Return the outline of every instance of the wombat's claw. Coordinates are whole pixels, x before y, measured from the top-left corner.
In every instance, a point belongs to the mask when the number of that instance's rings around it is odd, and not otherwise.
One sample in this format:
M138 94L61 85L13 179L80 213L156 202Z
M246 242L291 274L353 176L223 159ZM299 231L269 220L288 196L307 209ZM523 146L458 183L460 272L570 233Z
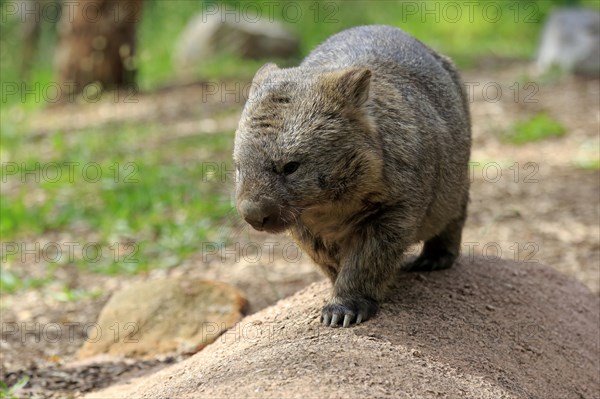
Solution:
M366 321L376 313L378 307L377 302L370 299L362 299L358 300L352 300L342 301L342 303L331 303L325 306L322 311L321 320L322 324L326 326L336 327L341 323L342 327L349 327L352 323L359 324L363 321Z
M333 326L337 325L340 318L340 314L336 313L334 313L331 320L331 325Z
M349 327L350 324L352 320L352 316L348 314L347 313L344 317L343 326L344 328ZM359 324L359 318L357 318L357 320L356 324Z

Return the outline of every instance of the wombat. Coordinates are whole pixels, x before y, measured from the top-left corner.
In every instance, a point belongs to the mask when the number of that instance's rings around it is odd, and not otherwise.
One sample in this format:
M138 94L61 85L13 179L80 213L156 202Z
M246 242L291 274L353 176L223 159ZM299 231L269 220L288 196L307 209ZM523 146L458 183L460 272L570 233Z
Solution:
M329 326L358 324L375 315L397 270L403 263L403 254L410 245L424 240L423 252L405 268L412 271L429 271L451 267L459 253L469 194L468 160L470 156L471 134L468 101L459 76L452 62L398 28L376 25L351 28L334 35L316 48L297 68L281 69L271 63L264 65L255 75L235 136L234 159L236 170L236 206L240 215L255 229L274 233L287 231L333 283L332 296L322 311L321 322Z

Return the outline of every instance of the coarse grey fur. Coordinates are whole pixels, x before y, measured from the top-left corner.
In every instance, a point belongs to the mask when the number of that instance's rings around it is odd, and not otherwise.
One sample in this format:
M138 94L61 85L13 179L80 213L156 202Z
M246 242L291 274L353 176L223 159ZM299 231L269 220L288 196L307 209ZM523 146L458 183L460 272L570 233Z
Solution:
M314 50L298 67L286 69L268 63L257 72L235 137L234 158L237 172L236 202L239 213L256 229L274 232L288 231L333 282L333 295L323 310L321 320L328 325L359 323L374 315L408 246L425 240L423 252L408 268L412 270L432 270L450 267L459 254L462 230L466 215L469 187L468 164L471 142L469 106L460 78L452 62L396 27L374 25L353 28L334 35Z

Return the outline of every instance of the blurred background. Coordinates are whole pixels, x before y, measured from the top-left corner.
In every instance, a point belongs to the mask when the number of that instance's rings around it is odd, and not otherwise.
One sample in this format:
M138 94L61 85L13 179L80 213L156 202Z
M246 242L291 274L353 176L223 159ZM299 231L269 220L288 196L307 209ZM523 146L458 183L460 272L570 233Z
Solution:
M262 242L286 243L287 238L255 234L239 221L231 200L233 180L231 155L235 130L252 74L265 62L276 62L282 67L297 65L315 46L334 33L359 24L387 24L400 27L428 45L452 58L461 70L471 102L473 123L472 201L464 239L466 254L545 263L581 281L597 293L600 287L599 182L599 1L512 1L205 1L155 0L0 1L0 77L2 100L0 114L1 202L0 235L1 247L0 304L4 320L48 321L66 318L92 322L112 292L133 281L172 276L194 276L227 282L243 290L255 312L321 277L306 258L291 264L285 254L275 251L275 257L260 256ZM60 362L74 353L81 341L25 348L4 341L3 372L30 367L30 362Z

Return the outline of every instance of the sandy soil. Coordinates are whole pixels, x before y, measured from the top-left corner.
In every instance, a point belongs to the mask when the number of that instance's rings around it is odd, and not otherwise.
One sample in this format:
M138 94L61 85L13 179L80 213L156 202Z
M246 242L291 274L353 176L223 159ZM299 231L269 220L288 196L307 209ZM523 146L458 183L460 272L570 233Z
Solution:
M243 320L209 347L191 358L156 374L91 394L86 398L185 398L244 397L279 398L356 398L375 397L398 398L595 398L600 390L600 371L598 327L600 307L596 296L579 283L540 264L464 259L452 269L440 272L399 276L390 301L382 306L379 316L357 327L347 329L321 327L316 319L330 285L325 282L314 284L295 295Z

